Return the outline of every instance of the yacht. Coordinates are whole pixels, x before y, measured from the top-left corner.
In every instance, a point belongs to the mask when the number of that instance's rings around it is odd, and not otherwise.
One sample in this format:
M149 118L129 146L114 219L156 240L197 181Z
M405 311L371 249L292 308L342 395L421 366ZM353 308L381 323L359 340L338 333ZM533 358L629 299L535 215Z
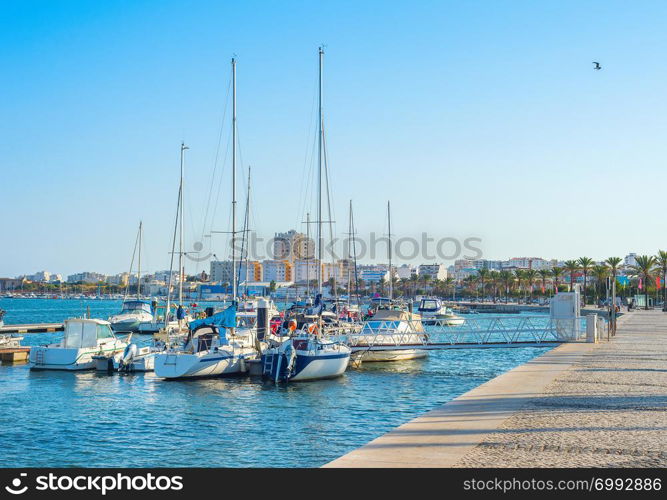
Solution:
M294 336L287 339L277 346L265 350L262 354L262 375L276 382L283 381L307 381L334 378L342 375L347 368L350 360L351 349L342 343L333 341L320 335L317 330L317 323L312 323L306 326L304 330L296 330L296 320L291 320Z
M65 320L63 338L59 343L31 348L29 360L31 369L76 370L93 369L97 366L93 356L111 357L124 350L127 345L125 341L117 338L112 330L109 322L97 319L76 318Z
M464 324L465 320L463 317L457 315L449 308L444 305L439 298L421 298L418 311L422 318L423 325L454 326L459 326Z
M156 376L167 379L209 377L242 373L247 372L246 361L257 358L258 354L253 335L254 330L239 331L236 335L236 306L232 305L223 311L210 317L193 321L189 325L190 330L183 347L169 349L155 355L154 369Z
M364 322L361 331L357 334L353 334L346 337L347 343L354 351L353 357L355 361L368 362L380 362L410 360L427 357L427 351L417 347L427 343L428 337L424 330L420 316L401 309L383 308L377 310L372 317Z
M128 333L135 332L139 332L141 323L150 324L154 321L152 306L149 302L141 300L127 300L122 304L122 309L120 313L109 318L112 329L116 332Z

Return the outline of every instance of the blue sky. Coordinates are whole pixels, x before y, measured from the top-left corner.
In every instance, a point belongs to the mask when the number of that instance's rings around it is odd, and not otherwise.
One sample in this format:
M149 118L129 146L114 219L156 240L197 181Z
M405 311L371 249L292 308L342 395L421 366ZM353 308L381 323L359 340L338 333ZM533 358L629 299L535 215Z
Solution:
M88 269L112 274L128 268L138 220L145 222L145 265L151 269L167 269L178 179L179 141L187 142L186 247L201 239L223 113L228 95L231 55L238 57L238 117L242 167L253 166L253 227L262 235L297 227L310 195L301 178L310 170L318 44L325 44L325 113L337 232L345 232L347 202L353 198L359 232L385 232L385 200L392 200L393 232L400 236L479 237L485 258L506 258L523 255L568 258L586 255L597 258L664 249L663 190L666 183L665 67L667 2L547 2L507 1L372 2L60 1L3 0L0 33L2 116L0 123L0 195L3 201L0 277L46 269L67 274ZM211 228L224 231L229 227L228 111L213 197L222 171L223 183ZM213 236L213 252L224 253L224 235ZM593 71L591 61L601 61L604 70Z

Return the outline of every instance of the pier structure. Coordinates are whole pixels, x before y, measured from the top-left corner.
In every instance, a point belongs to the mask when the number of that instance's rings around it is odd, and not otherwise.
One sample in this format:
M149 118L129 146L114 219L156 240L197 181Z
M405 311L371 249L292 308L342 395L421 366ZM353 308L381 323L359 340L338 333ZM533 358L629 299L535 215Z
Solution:
M361 447L329 463L326 467L667 467L667 428L664 420L667 404L664 388L667 384L667 314L658 310L632 312L619 318L616 336L609 341L597 343L565 343L530 361L485 383L449 402L397 428Z

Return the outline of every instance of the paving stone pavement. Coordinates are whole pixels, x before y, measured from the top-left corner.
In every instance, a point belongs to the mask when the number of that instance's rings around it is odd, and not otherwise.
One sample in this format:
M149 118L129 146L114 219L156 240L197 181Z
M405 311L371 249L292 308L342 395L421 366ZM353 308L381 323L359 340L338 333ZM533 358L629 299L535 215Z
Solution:
M457 462L455 467L667 467L667 314L659 310L641 311L630 313L620 321L616 337L609 343L602 343L550 383L540 396L531 398L523 408L505 420L503 424Z

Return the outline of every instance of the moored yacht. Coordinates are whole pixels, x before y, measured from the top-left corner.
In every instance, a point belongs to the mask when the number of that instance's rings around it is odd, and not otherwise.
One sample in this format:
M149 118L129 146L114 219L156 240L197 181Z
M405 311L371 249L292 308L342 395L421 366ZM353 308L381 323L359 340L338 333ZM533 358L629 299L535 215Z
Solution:
M102 356L111 357L124 350L127 344L124 340L120 340L114 335L109 322L97 319L76 318L65 321L62 341L58 343L31 348L29 360L31 369L74 370L81 370L94 369L96 364L92 356Z
M138 332L142 323L150 324L154 321L152 307L149 302L141 300L126 300L123 304L120 313L109 318L112 329L116 332L127 333Z
M418 309L419 314L422 316L422 322L426 325L451 326L459 326L464 324L465 320L463 317L457 315L449 308L444 305L440 299L429 297L421 299Z

